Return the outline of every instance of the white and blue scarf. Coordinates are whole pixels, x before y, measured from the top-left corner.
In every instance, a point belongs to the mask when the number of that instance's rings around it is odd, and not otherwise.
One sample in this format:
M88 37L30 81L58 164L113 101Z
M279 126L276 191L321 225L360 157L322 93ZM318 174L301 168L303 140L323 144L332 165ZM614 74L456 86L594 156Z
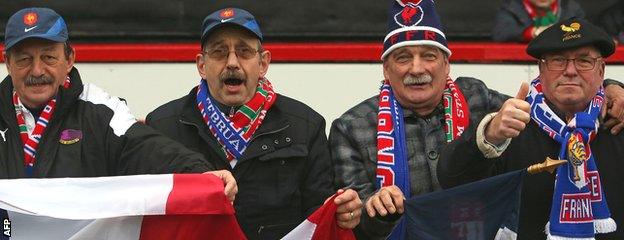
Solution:
M558 117L546 103L539 78L531 82L530 92L527 100L531 105L531 117L547 134L561 145L561 149L559 153L559 159L567 159L567 163L558 167L557 171L549 222L546 226L547 239L557 240L580 239L594 239L595 233L606 233L615 231L616 224L610 215L605 196L602 190L597 166L589 144L595 137L599 125L598 119L604 99L604 90L602 86L585 111L576 113L572 119L567 123Z

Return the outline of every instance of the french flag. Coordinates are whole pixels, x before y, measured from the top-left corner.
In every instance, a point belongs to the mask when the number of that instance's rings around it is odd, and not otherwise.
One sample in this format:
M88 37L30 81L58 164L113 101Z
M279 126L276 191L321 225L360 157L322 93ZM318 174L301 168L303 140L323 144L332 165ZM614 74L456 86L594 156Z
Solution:
M355 240L355 236L351 230L343 229L339 227L335 216L337 207L333 200L340 194L335 194L329 199L317 210L299 225L285 236L282 240Z
M217 177L211 174L168 174L164 175L146 175L88 178L18 179L0 180L0 219L3 224L0 239L77 239L101 240L157 239L246 239L236 220L233 207L224 194L223 182Z

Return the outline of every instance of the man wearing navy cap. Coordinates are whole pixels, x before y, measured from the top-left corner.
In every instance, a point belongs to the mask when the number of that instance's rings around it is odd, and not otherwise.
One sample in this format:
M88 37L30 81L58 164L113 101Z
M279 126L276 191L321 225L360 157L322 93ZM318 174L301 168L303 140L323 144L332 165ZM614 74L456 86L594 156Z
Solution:
M83 84L78 71L74 66L75 54L68 41L68 32L64 19L54 11L46 8L27 8L17 12L8 19L5 35L5 62L9 75L0 84L0 130L2 134L0 141L0 178L88 177L139 174L149 174L179 172L205 172L214 169L202 156L159 134L152 129L136 121L125 104L92 84ZM233 200L237 183L227 171L212 172L226 182L226 195Z
M459 139L451 144L440 160L438 171L441 184L447 187L505 172L526 168L533 164L543 162L546 157L568 160L552 174L543 173L525 178L521 201L518 239L544 239L546 233L550 239L624 239L624 232L621 227L624 220L624 189L621 185L624 181L622 173L624 169L624 134L613 135L601 128L600 109L606 103L603 85L606 58L613 54L615 49L611 38L602 30L583 19L571 19L556 23L529 43L527 53L538 60L540 74L518 98L506 101L498 112L490 115L482 120L475 131L467 132ZM496 146L501 150L495 153L484 151L486 145ZM508 145L502 143L511 141Z
M432 0L392 0L388 22L388 33L384 39L382 56L384 77L379 95L370 98L350 109L332 123L329 139L331 152L335 165L336 186L357 190L364 203L367 214L362 215L361 222L354 231L359 238L372 239L405 239L407 233L400 215L403 211L403 200L418 195L442 189L436 173L437 164L444 145L456 138L490 112L497 111L508 96L487 88L484 83L474 78L460 77L454 81L449 77L450 69L449 58L452 52L449 48ZM489 147L489 151L497 152L496 147Z
M275 92L269 80L265 78L271 58L271 53L262 47L263 36L257 21L249 12L236 8L225 8L208 15L203 22L201 36L201 52L196 55L197 68L201 78L198 86L192 89L188 95L159 107L147 116L145 122L193 150L204 154L217 168L231 171L239 184L239 192L234 203L238 222L249 239L279 239L295 227L317 208L334 192L332 171L325 131L324 118L305 104ZM361 202L354 190L347 190L335 199L338 206L336 218L340 227L353 228L359 221Z

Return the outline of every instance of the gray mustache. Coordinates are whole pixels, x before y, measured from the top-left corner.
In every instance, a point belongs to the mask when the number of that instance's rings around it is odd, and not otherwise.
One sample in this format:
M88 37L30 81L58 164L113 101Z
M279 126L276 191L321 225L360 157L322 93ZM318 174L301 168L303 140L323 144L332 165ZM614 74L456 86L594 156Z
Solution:
M31 75L27 77L25 81L25 85L30 86L44 84L50 84L54 82L54 80L50 77L45 76L37 77Z
M416 76L410 74L404 78L403 82L405 85L424 84L429 83L433 80L432 79L431 75L427 74L423 74Z

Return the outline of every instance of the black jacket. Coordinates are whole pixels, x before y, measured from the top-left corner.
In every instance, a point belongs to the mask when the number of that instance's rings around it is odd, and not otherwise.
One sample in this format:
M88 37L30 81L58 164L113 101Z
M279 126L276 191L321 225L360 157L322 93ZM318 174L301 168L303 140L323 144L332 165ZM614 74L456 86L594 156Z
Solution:
M471 124L469 131L465 132L462 136L451 143L445 148L438 163L438 175L440 183L446 188L475 180L510 171L522 169L534 164L543 162L547 156L554 159L558 158L560 146L557 142L544 133L535 122L531 121L518 137L513 139L508 147L499 158L485 159L482 153L477 148L475 137L475 130L478 123ZM617 232L609 234L598 234L595 239L624 239L624 231L622 227L624 223L624 189L622 185L624 181L624 146L624 134L612 135L608 130L600 129L596 139L591 142L591 150L600 174L602 186L612 217L618 225ZM544 229L549 217L554 189L555 173L545 172L533 175L528 175L524 180L521 201L518 239L545 239Z
M70 71L71 85L69 89L60 88L58 95L56 108L38 146L33 177L86 177L181 172L202 172L214 169L201 155L190 151L147 126L136 122L125 104L92 85L83 85L77 70L75 68ZM23 161L24 157L23 145L18 127L12 98L13 88L11 79L8 75L0 84L0 130L3 136L0 140L0 179L9 178L26 178ZM70 129L76 130L82 133L82 137L76 142L60 142L61 134Z
M245 152L234 168L230 166L214 136L210 132L208 126L203 120L196 106L196 87L188 95L161 106L147 116L146 123L193 150L201 153L219 169L226 169L232 172L238 184L239 191L234 204L238 221L249 239L279 239L291 230L322 204L324 200L333 193L333 176L325 132L325 122L322 116L304 104L282 95L277 95L277 99L268 112L262 124L254 134Z

